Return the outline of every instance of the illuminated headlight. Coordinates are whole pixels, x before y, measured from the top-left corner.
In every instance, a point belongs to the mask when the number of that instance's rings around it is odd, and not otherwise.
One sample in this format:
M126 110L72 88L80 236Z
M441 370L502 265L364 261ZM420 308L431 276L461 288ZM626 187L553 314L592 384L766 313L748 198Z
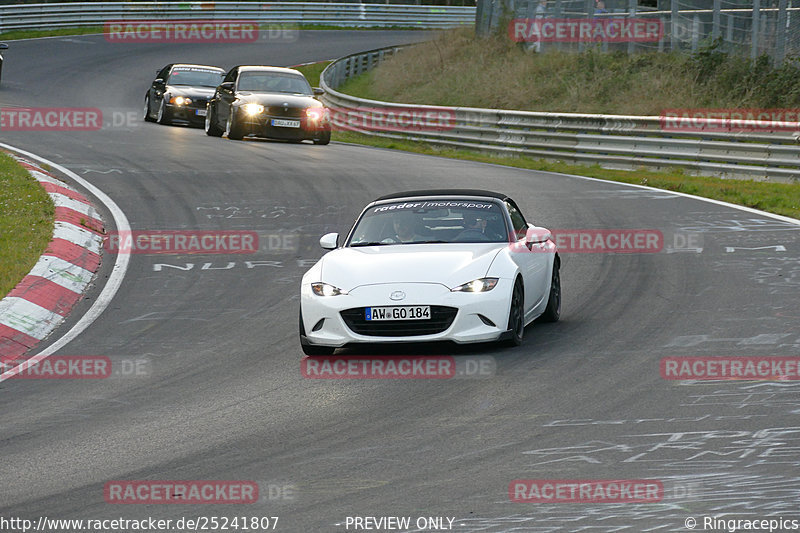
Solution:
M348 294L347 291L343 290L331 285L321 282L311 283L312 291L318 296L329 296L344 295Z
M187 105L191 104L192 100L190 98L181 96L175 96L170 99L170 103L172 104L179 105Z
M326 117L326 108L307 108L306 111L306 116L309 120L314 121L319 121Z
M452 292L471 292L475 293L482 292L486 292L492 290L497 284L499 278L480 278L451 289Z
M243 105L243 109L245 113L251 116L261 114L264 110L264 106L259 104L251 103Z

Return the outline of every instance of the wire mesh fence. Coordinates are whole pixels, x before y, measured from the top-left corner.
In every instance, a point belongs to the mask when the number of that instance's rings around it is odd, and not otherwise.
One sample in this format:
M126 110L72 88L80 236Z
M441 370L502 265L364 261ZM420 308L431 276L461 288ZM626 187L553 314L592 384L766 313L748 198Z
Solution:
M598 47L605 51L621 50L633 53L648 51L693 51L706 44L715 42L720 50L753 58L763 55L770 57L777 66L787 57L800 56L800 0L658 0L648 7L635 0L478 0L476 15L476 32L480 35L507 32L510 38L521 43L528 49L539 52L551 49L580 51L589 47Z

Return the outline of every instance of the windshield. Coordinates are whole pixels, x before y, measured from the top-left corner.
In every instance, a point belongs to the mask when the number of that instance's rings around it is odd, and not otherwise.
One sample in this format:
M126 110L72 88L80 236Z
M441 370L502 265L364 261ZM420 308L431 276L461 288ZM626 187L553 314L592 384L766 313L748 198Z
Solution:
M242 72L239 77L238 86L238 91L246 91L311 95L312 91L310 86L305 78L296 75L267 72Z
M204 86L202 87L216 87L221 83L224 76L223 72L208 69L194 68L175 68L170 75L167 83L171 85Z
M461 243L508 242L508 232L504 215L499 205L493 202L474 200L426 200L408 202L400 202L375 206L366 211L356 224L347 245L352 247L363 246L434 243Z

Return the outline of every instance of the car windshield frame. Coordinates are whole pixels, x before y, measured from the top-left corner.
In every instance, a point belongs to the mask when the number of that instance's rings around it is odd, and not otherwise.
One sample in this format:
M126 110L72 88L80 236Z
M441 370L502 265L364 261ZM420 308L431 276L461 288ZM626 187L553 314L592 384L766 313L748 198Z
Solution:
M237 92L248 92L313 96L313 90L307 79L301 75L281 72L265 71L248 71L246 70L239 73L236 83L236 88ZM284 80L291 84L295 84L295 88L300 88L297 83L303 85L302 90L280 90L276 87L271 87L264 84L259 84L258 88L253 88L249 85L242 86L242 81L248 78L260 78L274 80L280 80L276 84ZM286 89L291 89L287 86Z
M393 200L368 205L361 213L348 233L343 247L350 248L407 244L508 244L510 222L504 203L494 198L457 197L420 197ZM414 228L412 233L408 228L409 223ZM406 235L399 235L402 230Z

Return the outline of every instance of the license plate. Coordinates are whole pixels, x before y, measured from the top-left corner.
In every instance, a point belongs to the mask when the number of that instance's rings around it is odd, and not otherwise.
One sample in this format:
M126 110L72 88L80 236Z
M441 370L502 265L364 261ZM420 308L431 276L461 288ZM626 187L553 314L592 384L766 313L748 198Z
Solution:
M272 119L270 125L280 127L299 128L300 126L300 122L301 121L297 120Z
M430 306L395 306L391 307L368 307L365 311L365 320L370 321L408 320L427 320L431 318L430 311Z
M197 109L196 111L196 115L201 116L206 116L207 112L207 110L205 109Z

